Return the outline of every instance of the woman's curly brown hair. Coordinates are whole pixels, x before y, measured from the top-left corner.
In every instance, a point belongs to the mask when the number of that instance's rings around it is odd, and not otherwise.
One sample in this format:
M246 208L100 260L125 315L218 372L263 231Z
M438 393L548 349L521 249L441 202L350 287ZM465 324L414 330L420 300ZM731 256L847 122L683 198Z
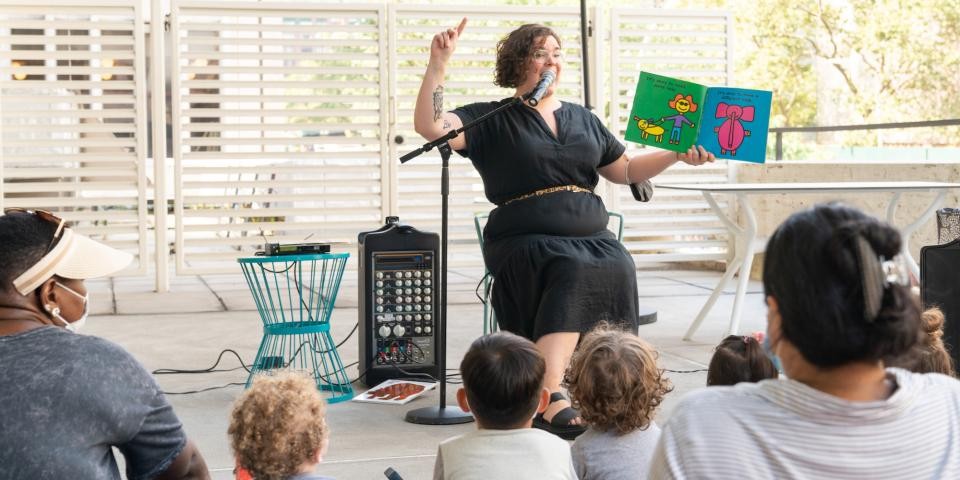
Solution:
M534 51L541 47L547 36L553 36L560 45L560 39L554 31L548 27L538 24L525 24L512 31L498 42L496 49L496 63L494 84L507 88L517 88L525 79L527 65Z
M572 358L564 379L564 384L569 392L573 406L580 411L583 420L596 429L603 431L613 430L619 436L638 429L646 429L652 421L655 411L672 387L657 365L657 354L651 346L635 335L602 325L586 335Z
M252 386L235 402L228 431L232 448L239 466L249 471L256 480L281 480L296 474L304 463L313 461L318 451L323 449L329 432L325 422L325 404L313 380L301 372L283 372L275 375L261 375L255 378Z

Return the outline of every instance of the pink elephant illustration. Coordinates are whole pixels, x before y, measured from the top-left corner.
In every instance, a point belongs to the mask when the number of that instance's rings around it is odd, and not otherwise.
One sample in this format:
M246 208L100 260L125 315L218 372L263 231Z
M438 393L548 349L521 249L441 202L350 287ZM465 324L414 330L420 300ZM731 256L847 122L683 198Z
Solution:
M715 118L727 118L719 127L714 128L718 139L722 154L736 155L736 151L743 142L744 138L750 135L750 131L743 128L743 122L752 122L754 119L754 106L747 106L731 105L721 102L717 106Z

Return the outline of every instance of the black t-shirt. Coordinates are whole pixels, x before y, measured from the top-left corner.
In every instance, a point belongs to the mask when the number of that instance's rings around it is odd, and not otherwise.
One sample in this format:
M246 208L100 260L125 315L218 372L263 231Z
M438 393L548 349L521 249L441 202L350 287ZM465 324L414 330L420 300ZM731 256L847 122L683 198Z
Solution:
M465 132L467 148L457 153L469 158L482 177L487 199L493 203L498 204L527 193L554 186L573 185L593 189L599 180L597 169L613 162L624 153L625 148L590 111L579 105L563 102L554 113L557 123L557 136L553 134L546 123L537 111L522 104L508 109ZM513 99L509 98L496 102L474 103L452 110L465 124Z

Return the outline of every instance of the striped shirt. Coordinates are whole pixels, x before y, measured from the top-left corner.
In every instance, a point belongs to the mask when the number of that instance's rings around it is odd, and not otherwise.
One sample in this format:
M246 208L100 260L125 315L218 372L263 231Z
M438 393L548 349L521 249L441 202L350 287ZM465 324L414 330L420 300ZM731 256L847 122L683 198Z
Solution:
M759 383L742 383L732 387L711 387L693 392L682 399L665 425L653 459L650 475L651 479L709 479L732 478L755 479L960 479L960 381L940 374L914 374L900 369L890 368L898 389L888 399L871 402L851 402L826 394L794 380L766 380Z

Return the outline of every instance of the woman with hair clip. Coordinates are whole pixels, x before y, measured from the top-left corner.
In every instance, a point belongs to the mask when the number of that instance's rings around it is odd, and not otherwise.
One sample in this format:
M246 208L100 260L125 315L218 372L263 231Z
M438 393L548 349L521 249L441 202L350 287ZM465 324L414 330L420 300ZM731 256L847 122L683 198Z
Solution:
M794 214L778 227L769 241L762 275L769 317L765 343L771 355L779 358L787 379L713 387L691 393L681 400L664 427L655 455L650 478L729 478L733 471L738 478L818 478L923 479L960 478L960 381L938 374L917 374L896 368L884 369L883 358L903 354L920 342L920 313L917 299L909 292L907 271L897 259L903 242L896 229L850 207L828 203Z
M549 409L535 419L534 425L569 439L583 432L582 420L561 392L561 379L581 334L605 320L636 332L639 320L636 269L631 256L607 228L608 212L600 197L593 193L600 176L620 185L647 180L680 161L696 166L714 160L714 156L698 146L681 155L664 150L628 158L623 144L587 108L558 99L557 90L563 79L564 60L560 39L552 29L538 24L521 25L498 42L494 84L513 90L511 96L499 101L474 103L445 112L443 83L448 63L466 26L465 17L456 28L445 29L432 38L429 62L417 99L413 121L417 132L430 141L532 91L544 76L551 73L556 77L535 107L523 103L503 111L448 142L461 155L469 158L483 180L486 198L497 206L490 214L483 233L483 259L494 280L491 302L501 328L534 341L546 359L545 385L551 392Z

